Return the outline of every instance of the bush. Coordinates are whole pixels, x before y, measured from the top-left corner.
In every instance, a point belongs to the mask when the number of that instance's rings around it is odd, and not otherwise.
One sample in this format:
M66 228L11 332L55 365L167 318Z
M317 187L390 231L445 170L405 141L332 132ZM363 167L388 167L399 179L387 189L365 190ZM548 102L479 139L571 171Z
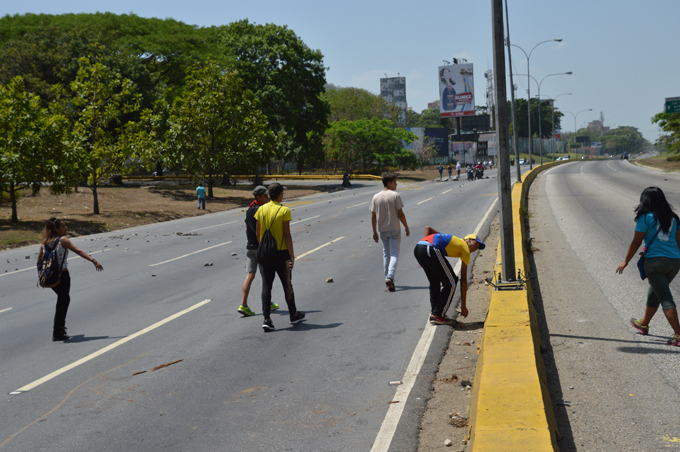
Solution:
M676 162L680 161L680 154L676 154L676 155L669 156L665 159L669 162Z

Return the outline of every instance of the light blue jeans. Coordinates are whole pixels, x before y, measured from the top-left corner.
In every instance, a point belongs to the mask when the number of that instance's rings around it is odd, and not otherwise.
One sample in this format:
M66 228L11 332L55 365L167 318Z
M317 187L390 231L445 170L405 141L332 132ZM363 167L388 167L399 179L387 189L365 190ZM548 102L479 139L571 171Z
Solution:
M385 279L394 281L394 277L396 269L400 249L401 237L401 230L397 231L390 231L380 232L380 236L383 248L384 268Z

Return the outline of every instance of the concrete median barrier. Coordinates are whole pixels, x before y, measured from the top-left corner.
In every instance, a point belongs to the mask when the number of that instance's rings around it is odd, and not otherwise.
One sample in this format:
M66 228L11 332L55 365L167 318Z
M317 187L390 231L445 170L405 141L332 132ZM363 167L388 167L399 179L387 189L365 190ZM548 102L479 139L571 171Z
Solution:
M547 387L545 368L540 352L540 338L533 301L531 282L527 281L522 290L491 290L489 307L479 352L472 398L468 436L468 451L478 452L545 451L558 451L558 431ZM525 223L527 193L531 183L538 173L559 164L564 164L569 162L554 162L537 167L523 175L522 183L514 184L512 197L515 267L525 275L529 274L528 245ZM494 276L501 271L501 255L499 247Z

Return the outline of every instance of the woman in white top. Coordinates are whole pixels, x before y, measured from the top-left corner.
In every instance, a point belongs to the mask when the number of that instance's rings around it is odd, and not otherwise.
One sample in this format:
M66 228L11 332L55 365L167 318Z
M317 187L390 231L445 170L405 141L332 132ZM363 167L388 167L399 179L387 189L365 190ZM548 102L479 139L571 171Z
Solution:
M38 262L40 262L45 252L45 245L52 245L57 238L60 238L56 248L57 257L59 262L62 266L62 272L59 284L51 289L57 294L57 300L53 331L53 341L63 341L71 338L66 334L65 319L70 301L70 277L67 259L69 250L79 255L84 259L93 263L97 271L103 271L103 266L86 253L74 245L67 236L67 228L63 220L55 218L50 218L47 222L42 235L41 244L38 257Z

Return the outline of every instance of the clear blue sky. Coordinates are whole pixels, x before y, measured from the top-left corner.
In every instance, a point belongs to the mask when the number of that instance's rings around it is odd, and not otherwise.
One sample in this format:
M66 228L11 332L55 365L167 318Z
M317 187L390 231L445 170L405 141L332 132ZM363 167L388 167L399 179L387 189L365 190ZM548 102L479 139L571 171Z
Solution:
M340 2L251 0L237 1L192 0L82 1L25 0L6 3L2 10L6 14L41 13L55 14L104 11L118 13L132 13L144 17L171 18L198 26L221 25L245 18L258 24L271 23L290 26L309 47L323 52L329 84L364 88L378 94L380 76L406 76L408 105L419 112L438 97L437 66L453 57L464 58L475 65L476 105L485 105L485 70L492 67L491 0L463 1L346 0ZM592 108L592 112L579 113L577 128L603 114L606 127L636 126L648 140L655 141L660 131L649 119L663 109L664 98L680 96L680 43L676 37L680 21L680 0L621 0L614 2L599 0L573 0L565 2L538 0L509 0L511 41L529 51L540 41L562 37L562 43L547 43L536 48L531 56L531 74L540 81L548 74L570 71L574 74L550 77L542 83L541 93L553 98L568 91L573 95L558 98L556 105L560 110L575 112ZM526 73L526 60L521 51L513 49L514 73ZM526 76L516 81L518 97L526 97ZM574 130L574 117L568 114L563 119L563 131ZM536 95L536 85L532 83L532 96Z

